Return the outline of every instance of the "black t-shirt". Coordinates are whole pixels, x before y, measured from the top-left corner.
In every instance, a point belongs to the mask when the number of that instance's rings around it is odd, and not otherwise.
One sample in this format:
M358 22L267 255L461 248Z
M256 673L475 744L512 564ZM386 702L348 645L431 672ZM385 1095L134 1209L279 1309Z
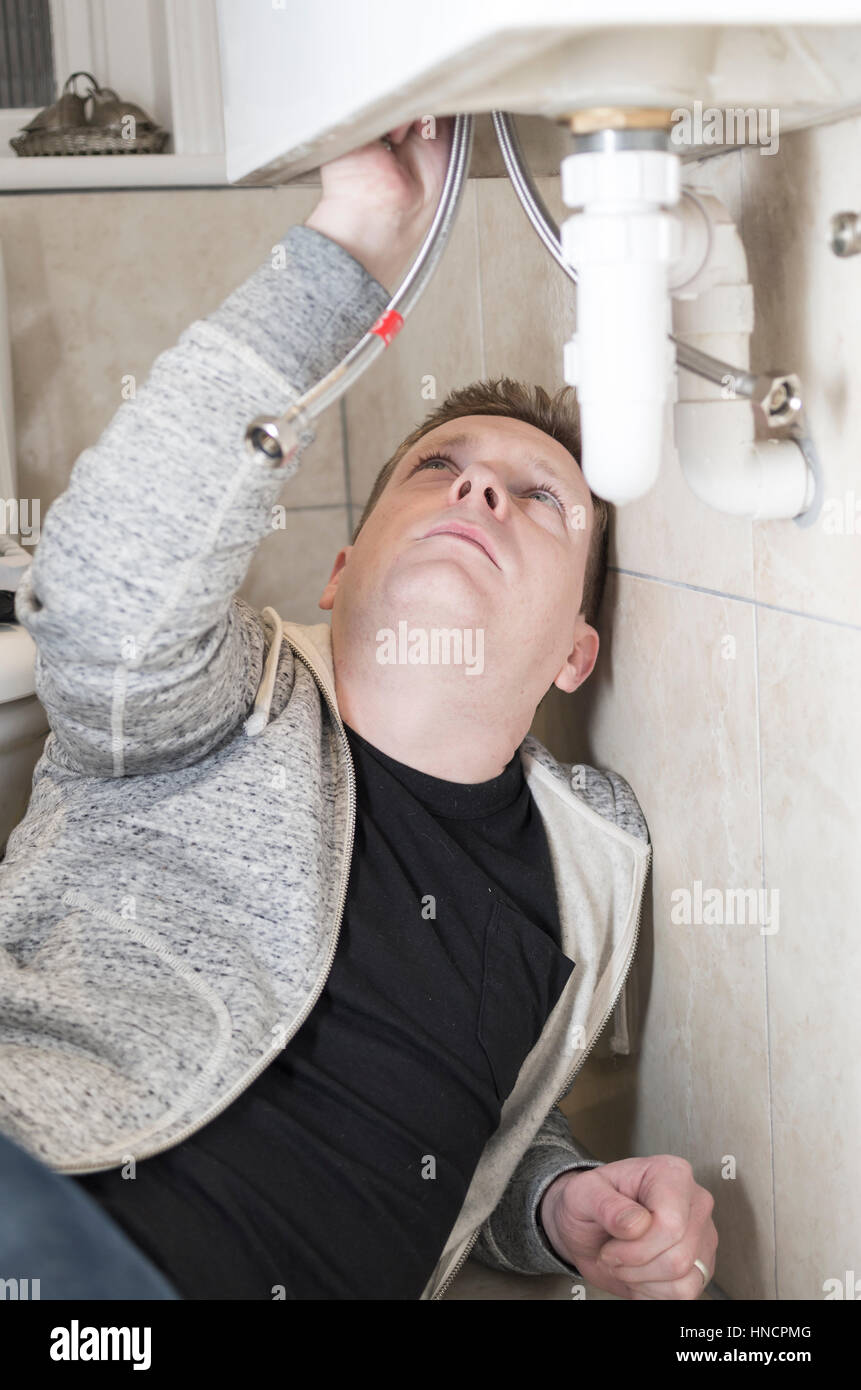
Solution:
M135 1179L123 1179L119 1169L76 1178L188 1299L219 1299L302 1299L419 1299L457 1218L485 1144L498 1126L501 1108L575 965L561 950L554 880L544 828L524 777L519 750L498 777L476 784L459 784L418 771L384 754L347 727L357 778L357 816L354 851L339 941L327 982L313 1010L281 1054L223 1113L176 1147L138 1163Z

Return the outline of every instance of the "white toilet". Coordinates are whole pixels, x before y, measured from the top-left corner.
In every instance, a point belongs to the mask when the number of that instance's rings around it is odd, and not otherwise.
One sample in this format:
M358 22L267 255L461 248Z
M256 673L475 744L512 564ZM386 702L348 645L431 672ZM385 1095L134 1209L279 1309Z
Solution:
M33 769L40 755L49 726L44 709L35 694L35 644L29 633L18 623L0 621L0 857L4 852L9 833L22 817L30 797ZM9 511L5 504L18 496L10 346L7 319L6 282L2 253L0 246L0 527L5 527ZM0 550L4 550L7 537L3 533L0 537Z

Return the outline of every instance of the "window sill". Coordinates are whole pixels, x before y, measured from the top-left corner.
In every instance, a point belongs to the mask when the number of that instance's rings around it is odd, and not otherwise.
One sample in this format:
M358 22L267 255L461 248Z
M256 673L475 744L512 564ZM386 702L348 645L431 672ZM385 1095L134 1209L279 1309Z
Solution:
M17 156L11 151L9 157L0 157L0 192L95 190L146 187L179 188L201 186L231 186L227 180L224 154L188 155L165 154L42 156Z

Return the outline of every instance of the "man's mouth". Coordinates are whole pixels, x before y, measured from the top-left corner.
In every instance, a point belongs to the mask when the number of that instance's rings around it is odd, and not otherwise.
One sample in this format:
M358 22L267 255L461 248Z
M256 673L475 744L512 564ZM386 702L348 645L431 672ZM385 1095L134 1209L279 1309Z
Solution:
M488 542L484 539L478 528L468 527L459 523L442 524L429 531L423 539L427 539L431 536L443 534L451 535L473 545L482 551L496 567L500 568Z

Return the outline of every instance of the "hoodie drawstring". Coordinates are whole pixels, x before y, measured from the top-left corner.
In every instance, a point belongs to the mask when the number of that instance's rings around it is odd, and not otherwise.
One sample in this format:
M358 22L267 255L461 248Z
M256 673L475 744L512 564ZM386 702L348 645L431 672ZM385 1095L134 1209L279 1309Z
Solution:
M254 736L261 732L268 722L283 634L283 624L278 614L271 606L263 607L261 617L272 624L274 631L269 651L265 663L262 678L258 688L252 713L245 722L245 731L248 736Z

